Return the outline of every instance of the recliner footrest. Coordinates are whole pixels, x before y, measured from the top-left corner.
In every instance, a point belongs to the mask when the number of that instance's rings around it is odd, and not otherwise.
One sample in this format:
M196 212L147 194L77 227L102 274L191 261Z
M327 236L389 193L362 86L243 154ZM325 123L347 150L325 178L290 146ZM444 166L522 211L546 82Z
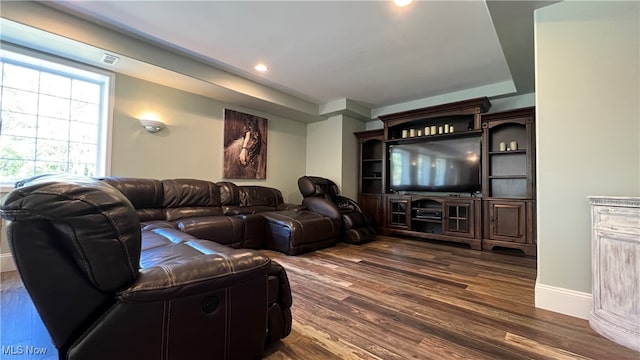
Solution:
M289 255L293 255L334 245L337 243L340 233L340 223L330 218L308 211L279 211L277 212L268 212L262 213L265 219L265 245L269 249L281 252Z

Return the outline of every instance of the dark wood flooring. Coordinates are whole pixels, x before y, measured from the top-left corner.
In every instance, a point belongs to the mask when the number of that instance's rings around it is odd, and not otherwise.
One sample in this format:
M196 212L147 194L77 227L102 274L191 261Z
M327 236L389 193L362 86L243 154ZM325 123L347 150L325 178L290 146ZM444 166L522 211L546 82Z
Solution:
M294 321L291 335L270 349L265 359L565 359L593 359L640 360L640 354L609 341L591 330L587 321L534 308L534 289L536 274L536 259L511 255L477 251L450 245L380 236L376 241L361 246L344 244L298 256L289 256L270 251L264 251L286 268L292 288L294 302L292 310ZM2 359L55 359L57 354L16 272L2 273L0 288L0 339ZM46 355L32 353L45 349Z

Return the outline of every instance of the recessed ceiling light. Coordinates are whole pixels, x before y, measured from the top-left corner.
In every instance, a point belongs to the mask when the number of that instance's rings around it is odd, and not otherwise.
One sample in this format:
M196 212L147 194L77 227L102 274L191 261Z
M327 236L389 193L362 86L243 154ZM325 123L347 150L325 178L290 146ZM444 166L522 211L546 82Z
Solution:
M260 72L264 72L268 70L267 66L265 64L259 63L254 67L255 69L256 70Z
M408 5L412 3L414 1L412 0L394 0L395 5L399 7L403 7Z

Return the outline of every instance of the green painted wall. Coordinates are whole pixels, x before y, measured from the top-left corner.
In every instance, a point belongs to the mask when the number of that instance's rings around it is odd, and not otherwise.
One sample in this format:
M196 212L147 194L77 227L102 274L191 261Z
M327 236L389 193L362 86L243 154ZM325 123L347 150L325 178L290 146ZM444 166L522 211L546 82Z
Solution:
M336 115L331 117L326 121L316 122L307 125L307 163L306 174L326 177L336 182L342 194L353 199L357 199L358 155L358 141L353 133L357 131L364 131L366 124L362 121L343 115Z
M223 127L224 109L228 108L267 118L267 180L230 180L237 183L271 186L281 190L286 201L300 203L301 199L295 180L305 171L306 133L306 124L264 113L221 103L208 98L118 74L116 84L112 148L112 175L163 178L185 177L219 181L223 179L222 167L223 159ZM167 125L167 129L155 134L148 133L138 123L138 116L147 111L156 113Z
M589 195L613 195L640 196L640 2L607 2L566 1L536 11L536 71L537 143L538 283L591 294L591 233Z

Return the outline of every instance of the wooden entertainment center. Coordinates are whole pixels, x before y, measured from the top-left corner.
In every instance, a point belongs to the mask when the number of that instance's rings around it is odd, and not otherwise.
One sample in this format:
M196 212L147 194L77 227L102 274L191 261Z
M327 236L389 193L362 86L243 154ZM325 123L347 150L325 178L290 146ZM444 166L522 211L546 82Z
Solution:
M464 243L477 250L491 250L495 248L517 249L528 256L536 256L535 213L535 108L531 107L490 114L486 113L490 107L490 101L485 97L386 115L380 117L384 125L383 129L355 133L360 142L359 165L359 202L363 210L375 220L380 231L385 234L395 234L421 238ZM391 148L408 144L423 144L451 139L474 138L481 138L480 179L477 190L468 192L444 191L397 191L391 187Z

